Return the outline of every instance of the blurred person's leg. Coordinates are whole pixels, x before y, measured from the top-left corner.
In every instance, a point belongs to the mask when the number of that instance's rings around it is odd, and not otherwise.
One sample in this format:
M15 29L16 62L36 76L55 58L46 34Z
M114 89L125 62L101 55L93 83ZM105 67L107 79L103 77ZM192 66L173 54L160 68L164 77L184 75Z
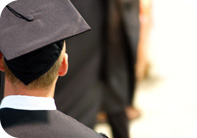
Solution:
M117 5L116 1L110 1L109 6L108 24L108 28L106 28L107 32L107 39L105 47L105 58L103 61L105 64L104 69L105 67L105 75L103 83L104 88L103 93L103 97L104 101L103 103L103 107L106 112L109 123L112 129L113 134L114 138L129 138L129 136L128 119L126 115L125 108L127 105L128 101L129 79L128 59L127 54L127 46L125 42L124 43L124 38L123 23L121 14L118 9L118 5Z
M139 10L135 9L133 12L135 16L133 16L131 17L137 19L138 16L140 22L135 22L136 25L138 25L138 27L132 29L136 29L140 26L138 39L134 40L137 41L139 38L139 42L138 43L136 42L132 43L133 46L137 45L136 56L134 53L134 60L136 57L136 61L132 61L134 62L131 66L130 68L131 72L131 83L132 81L130 88L130 100L131 106L127 108L127 114L130 119L132 119L136 118L140 116L140 111L136 108L134 104L135 90L135 83L144 79L148 76L149 67L148 60L146 54L147 47L149 46L149 34L151 26L151 6L152 0L141 0L137 1L139 2L135 1L136 8L137 7L141 8Z
M108 89L105 93L105 98L104 107L107 113L108 119L112 129L114 137L123 138L128 137L128 119L125 112L126 107L132 107L132 109L135 109L133 103L135 95L134 96L135 90L136 81L135 72L135 67L139 34L139 0L135 0L131 1L130 0L124 1L118 0L110 1L109 19L108 38L106 57L105 61L106 63L106 80L105 84ZM137 111L139 110L129 110L132 111ZM139 115L139 111L138 113L137 117Z
M129 121L126 115L125 110L125 105L122 100L123 100L120 95L119 95L117 91L115 92L112 87L109 87L109 85L107 89L107 82L105 85L105 89L103 91L103 97L104 101L103 105L103 109L106 113L109 125L110 125L112 129L112 133L114 138L129 138L129 124L128 126Z
M129 138L129 132L128 127L129 123L128 125L128 120L126 116L125 111L121 111L123 112L119 112L114 114L107 114L108 120L110 125L111 125L113 136L115 138Z
M124 4L125 8L123 8L123 13L122 11L123 16L124 30L125 33L123 33L123 40L125 44L126 46L127 44L126 51L126 55L128 63L129 75L129 82L130 80L129 90L128 105L129 105L133 106L134 96L135 98L134 92L135 94L136 80L136 74L135 76L136 71L135 64L136 66L137 53L139 38L140 29L139 14L139 0L131 0L133 1L127 0Z
M127 47L126 46L126 51L125 51L128 63L129 80L128 95L127 111L126 109L129 119L134 119L140 116L140 111L135 107L134 103L136 86L137 81L136 76L136 68L137 52L139 40L140 32L139 12L139 4L140 0L125 0L127 1L122 1L122 12L124 28L123 39L124 42ZM121 3L121 0L119 0L119 3Z

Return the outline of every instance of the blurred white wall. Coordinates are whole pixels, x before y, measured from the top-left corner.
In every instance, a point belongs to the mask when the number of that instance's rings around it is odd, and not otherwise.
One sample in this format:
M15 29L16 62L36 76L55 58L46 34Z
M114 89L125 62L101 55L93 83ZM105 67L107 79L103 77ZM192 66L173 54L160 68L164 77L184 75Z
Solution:
M150 63L151 61L152 66L151 75L158 75L164 77L181 77L182 75L187 76L197 76L197 61L196 63L197 55L197 0L153 0L153 28L152 28L150 44L148 52L148 56Z

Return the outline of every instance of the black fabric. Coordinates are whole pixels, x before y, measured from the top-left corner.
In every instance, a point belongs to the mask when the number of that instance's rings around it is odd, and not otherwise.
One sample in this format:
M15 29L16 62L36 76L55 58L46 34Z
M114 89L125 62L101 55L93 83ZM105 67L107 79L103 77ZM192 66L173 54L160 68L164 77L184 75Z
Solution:
M52 44L39 49L29 53L13 59L8 61L5 57L5 63L6 63L8 67L14 75L26 85L27 85L44 74L45 73L51 68L59 57L61 53L63 45L63 41L58 41L60 42L54 43Z
M53 43L76 35L91 29L75 8L69 0L19 0L11 3L3 11L1 15L0 22L0 50L6 58L8 60L10 60L45 46Z
M50 111L36 111L18 110L6 108L0 110L0 117L2 126L6 132L12 136L19 138L56 138L54 137L61 138L102 138L103 136L88 128L74 119L56 110Z
M123 112L118 112L111 114L107 114L108 119L109 123L111 126L113 134L113 138L130 138L129 136L128 121L127 117L125 113L125 111L121 111Z
M133 55L135 47L137 46L136 42L138 39L130 43L130 39L134 39L128 36L125 16L127 16L122 14L127 11L133 13L132 8L140 6L135 2L139 0L136 0L128 4L132 7L128 9L124 7L121 7L124 2L120 0L114 1L109 1L109 17L107 21L108 27L106 29L107 33L105 41L104 54L102 62L103 62L102 70L103 74L103 82L104 90L103 88L104 93L103 100L104 98L103 106L104 110L109 113L115 113L123 110L126 106L130 106L132 100L133 100L135 88L135 65L134 58L136 54ZM134 19L137 18L139 13L136 12L136 15ZM139 28L133 28L134 32Z
M128 119L125 112L125 106L132 106L135 92L135 86L136 82L135 75L135 67L137 48L139 36L139 0L115 0L113 1L109 1L109 16L107 24L110 26L107 29L106 41L104 49L105 51L103 61L104 66L102 70L104 73L103 77L104 81L103 86L104 84L103 94L104 92L103 100L104 98L103 107L104 111L106 111L108 116L109 122L112 128L114 138L129 138L129 133Z
M58 109L63 112L85 124L87 126L93 128L96 121L96 116L98 111L100 107L101 97L102 94L99 89L100 86L96 84L99 79L99 70L101 55L101 47L103 43L102 39L102 35L103 15L106 14L103 8L102 1L104 0L71 0L74 5L78 10L91 27L91 31L89 31L76 37L70 38L67 42L67 52L69 56L68 60L69 62L69 67L67 75L59 78L56 87L55 100Z

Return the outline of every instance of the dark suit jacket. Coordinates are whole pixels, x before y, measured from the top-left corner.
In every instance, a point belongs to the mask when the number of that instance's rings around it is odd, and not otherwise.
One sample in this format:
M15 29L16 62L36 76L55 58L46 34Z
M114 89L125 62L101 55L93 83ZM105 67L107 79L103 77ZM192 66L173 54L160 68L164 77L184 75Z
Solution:
M56 110L50 111L36 111L18 110L7 108L5 108L0 110L0 117L2 125L5 131L12 136L19 138L103 138L103 136L98 134L72 118Z
M58 110L59 110L83 123L89 127L93 127L95 123L95 118L100 106L101 98L101 93L97 90L98 86L95 85L99 79L99 73L101 56L102 38L102 27L104 11L103 12L102 0L71 0L71 1L81 14L90 26L91 30L85 33L67 40L67 51L69 58L68 57L69 63L69 67L67 75L64 77L59 77L56 87L55 99Z

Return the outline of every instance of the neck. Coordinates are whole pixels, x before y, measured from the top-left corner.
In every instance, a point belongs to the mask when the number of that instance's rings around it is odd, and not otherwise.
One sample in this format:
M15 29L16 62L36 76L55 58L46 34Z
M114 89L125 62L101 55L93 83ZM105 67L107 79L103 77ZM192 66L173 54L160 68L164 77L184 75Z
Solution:
M31 89L27 88L27 86L23 84L17 85L19 86L13 86L7 78L5 78L4 97L12 95L22 95L29 96L44 97L49 97L53 98L54 97L55 85L56 83L55 82L48 87L46 88L40 89L36 88L38 89Z

